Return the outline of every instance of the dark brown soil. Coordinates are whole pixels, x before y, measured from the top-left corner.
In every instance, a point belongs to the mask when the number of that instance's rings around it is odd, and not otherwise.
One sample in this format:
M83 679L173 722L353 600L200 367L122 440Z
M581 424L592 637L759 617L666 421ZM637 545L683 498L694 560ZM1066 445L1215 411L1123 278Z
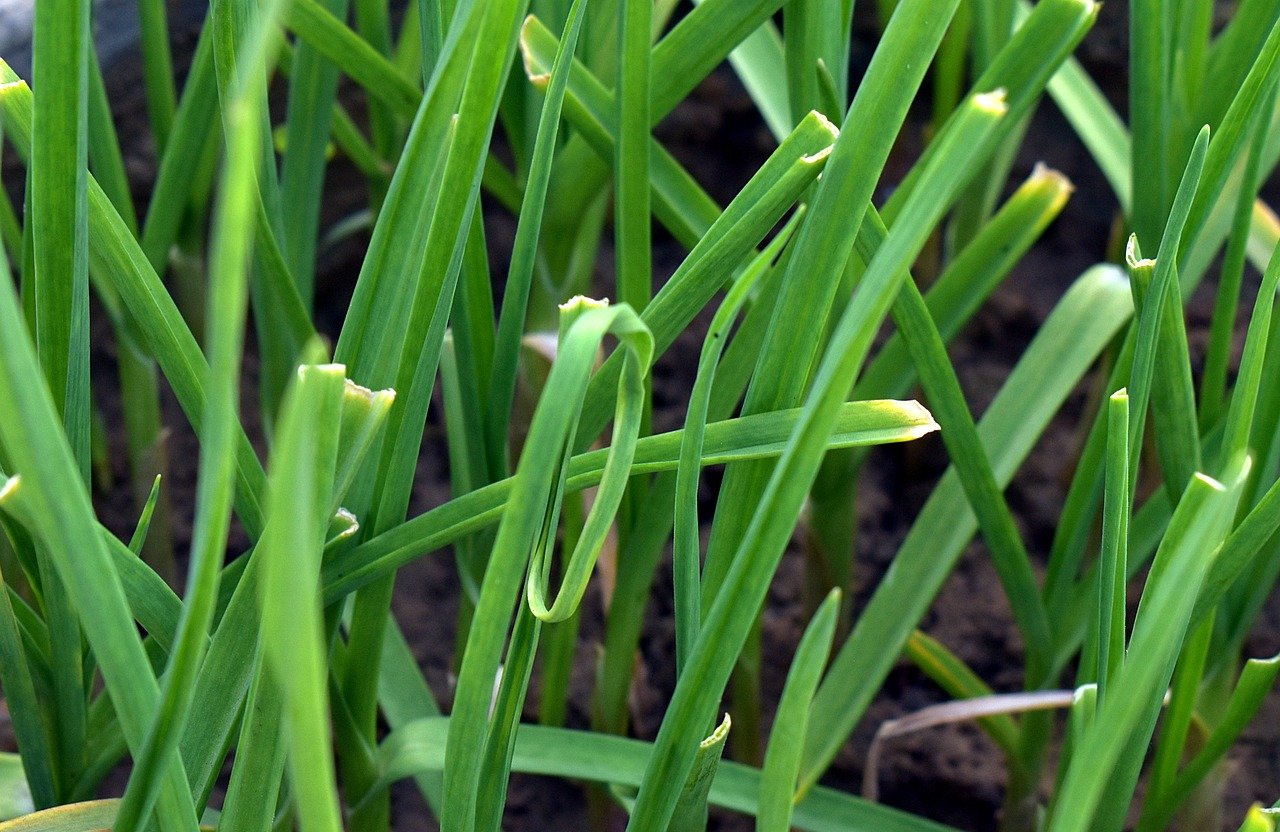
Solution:
M1105 181L1051 102L1043 105L1033 122L1012 179L1016 183L1041 161L1068 174L1077 189L1064 213L950 349L976 414L985 408L1048 312L1076 275L1105 257L1115 206ZM881 764L881 800L968 830L994 830L1005 778L999 752L977 729L967 725L932 730L893 742ZM702 84L660 127L657 135L722 205L728 201L770 151L773 143L736 78L723 68ZM1021 646L984 545L973 543L923 623L928 632L945 643L1000 692L1020 688ZM937 439L874 453L858 498L858 602L868 598L947 461ZM433 690L443 703L451 697L451 655L459 589L451 556L436 552L404 568L398 577L395 611ZM1080 390L1048 431L1007 492L1032 554L1044 561L1077 445L1076 422L1085 394ZM633 700L635 735L650 739L656 732L674 679L670 577L666 567L654 585ZM1280 797L1280 697L1273 695L1233 754L1224 814L1232 829L1250 802ZM915 669L901 664L894 672L824 782L849 791L860 791L863 760L871 736L882 722L946 698ZM775 702L804 621L802 558L793 550L782 564L765 612L766 655L778 658L764 670L766 700ZM586 801L578 786L543 778L515 777L505 824L511 830L580 830L586 823ZM1126 25L1124 3L1110 3L1079 54L1116 104L1123 105ZM680 420L701 338L697 323L660 361L653 376L659 426ZM173 429L169 490L179 515L176 533L179 552L187 545L197 446L171 396L165 410ZM317 315L321 330L336 334L359 266L360 248L351 245L325 255ZM412 513L439 504L450 496L439 410L430 417ZM591 678L590 657L601 633L597 601L585 619L572 693L570 724L586 726ZM117 451L121 447L111 345L103 327L94 369ZM365 199L359 177L338 163L326 201L326 218L340 217ZM124 119L142 110L137 63L125 60L113 67L109 83ZM134 515L123 471L117 466L113 488L97 496L105 522L118 529L130 528ZM420 797L409 787L394 790L395 828L407 832L436 828ZM144 197L155 163L143 130L124 130L121 135L141 137L126 150L140 199ZM491 207L485 212L498 275L503 270L513 229L511 217ZM1271 604L1260 621L1249 654L1270 655L1280 650L1280 612ZM679 245L659 235L654 264L660 280L671 273L684 255ZM1203 289L1192 302L1188 326L1197 338L1207 325L1210 297ZM597 277L608 295L611 254L604 252ZM748 828L741 818L716 815L717 827ZM912 156L906 152L891 165L890 176L905 169Z

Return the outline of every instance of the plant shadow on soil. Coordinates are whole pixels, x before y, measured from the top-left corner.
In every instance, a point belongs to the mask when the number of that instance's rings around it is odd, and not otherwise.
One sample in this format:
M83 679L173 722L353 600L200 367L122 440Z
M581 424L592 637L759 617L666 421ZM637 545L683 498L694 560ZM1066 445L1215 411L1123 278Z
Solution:
M949 348L975 415L986 407L1048 312L1073 279L1104 256L1116 205L1105 181L1052 102L1044 102L1033 121L1010 181L1017 183L1040 161L1067 174L1077 188L1065 211ZM995 829L1005 776L999 752L973 725L937 728L890 742L881 763L880 795L883 802L974 832ZM656 134L723 206L769 153L773 143L737 79L722 66L663 122ZM981 540L970 545L922 624L925 631L947 644L998 692L1020 688L1021 643ZM859 490L855 611L869 597L946 464L946 450L935 435L912 445L883 447L872 454ZM447 703L459 588L450 554L438 551L400 570L394 611L438 700ZM1043 567L1079 440L1076 426L1087 397L1083 384L1049 428L1006 492L1030 550ZM632 698L634 735L654 737L675 680L669 556L652 588ZM1230 756L1223 822L1233 830L1250 802L1275 800L1280 772L1280 699L1274 692ZM945 699L941 691L911 665L898 664L823 782L854 793L860 789L864 753L878 724ZM765 656L778 658L764 667L763 689L767 709L776 701L805 621L803 554L793 543L771 589L764 616ZM94 389L106 418L114 459L113 486L95 497L103 521L119 533L131 530L136 515L123 465L123 431L111 338L101 314L95 318ZM585 792L578 784L517 774L511 785L504 828L514 831L583 829L587 822ZM154 171L154 153L143 128L127 129L145 111L136 59L112 67L107 81L123 127L127 163L141 209ZM710 309L676 341L654 370L655 429L678 428ZM166 391L165 416L171 428L169 494L175 509L175 542L182 553L189 543L198 445L172 395ZM1124 4L1110 3L1077 54L1119 108L1123 103L1127 22ZM330 336L336 335L359 268L365 238L321 254L316 325ZM571 690L568 723L576 728L588 725L595 648L602 638L599 592L592 590L586 603ZM441 408L431 408L410 514L450 498ZM340 160L331 167L323 221L331 222L362 206L365 191L358 174ZM418 792L403 782L393 789L393 823L398 832L424 832L437 828ZM488 207L486 217L494 275L504 275L515 223L503 210ZM1280 652L1280 609L1269 603L1247 646L1247 655L1264 656ZM1201 361L1212 301L1211 280L1188 307L1194 361ZM897 181L918 153L922 107L886 171L885 182ZM685 252L660 231L655 234L654 265L658 281L672 273ZM613 252L605 245L594 277L600 295L610 294ZM256 376L250 343L244 388L244 412L254 413ZM750 819L713 810L711 824L716 829L749 829ZM859 19L854 61L865 65L872 21ZM710 472L703 483L704 518L711 516L719 472ZM189 55L195 33L184 30L174 34L178 56ZM120 770L104 785L104 794L122 790L125 773ZM359 110L359 95L347 88L343 95ZM537 676L527 716L535 719ZM6 184L22 182L9 165ZM245 540L238 536L232 550L243 551Z

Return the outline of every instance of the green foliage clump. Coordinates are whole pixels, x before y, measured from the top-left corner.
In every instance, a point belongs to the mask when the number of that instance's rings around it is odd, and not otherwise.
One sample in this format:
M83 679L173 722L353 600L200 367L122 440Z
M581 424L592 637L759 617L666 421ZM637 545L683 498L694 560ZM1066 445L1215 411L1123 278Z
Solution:
M1131 0L1127 125L1072 54L1098 17L1094 0L879 0L874 53L855 83L851 70L853 0L212 0L184 84L176 85L163 0L139 0L146 118L159 165L142 214L135 203L90 27L91 0L37 0L31 87L0 60L0 126L28 173L22 210L0 198L0 678L19 752L0 759L0 831L388 831L391 784L411 778L446 832L498 832L513 771L586 781L594 819L625 812L632 832L704 831L710 805L754 816L759 829L939 831L938 823L875 802L880 748L896 735L976 719L1007 764L1002 828L1064 832L1219 828L1226 757L1273 687L1280 660L1245 656L1245 640L1280 576L1280 337L1273 339L1280 225L1257 194L1279 159L1280 1L1243 0L1222 27L1203 0ZM947 347L1064 208L1073 186L1046 167L1009 182L1034 112L1056 105L1111 187L1128 244L1082 243L1111 253L1065 291L980 420L967 402ZM727 60L777 143L733 200L721 207L653 134L653 128ZM857 484L870 447L937 433L950 463L866 604L853 609ZM947 646L918 628L974 535L984 541L1023 645L1023 691L996 693ZM430 691L391 610L397 569L452 550L461 588L453 690ZM1093 391L1050 550L1030 549L1003 492L1045 430L1082 383ZM655 738L629 738L629 695L651 588L671 543L676 683ZM880 726L866 758L864 796L817 785L903 657L939 685L950 701ZM805 548L810 618L777 703L763 703L761 611L789 544ZM99 522L90 493L111 478L102 396L119 387L127 468L140 519L127 542ZM651 369L691 329L703 339L680 429L654 432ZM194 505L174 506L160 477L170 467L160 401L168 386L200 443ZM587 731L565 727L584 598L600 587L604 620ZM364 258L335 341L318 334L316 310L333 307L316 280L333 245L360 246ZM412 499L431 403L441 406L452 498L421 513ZM342 163L360 172L368 193L361 211L322 223L327 171ZM1215 265L1218 281L1204 362L1193 364L1184 303ZM90 378L91 316L113 333L118 379ZM885 173L890 156L919 122L927 109L926 146L900 179ZM183 593L173 592L176 510L194 513ZM670 277L654 270L654 219L687 252ZM612 239L614 302L589 299L607 236ZM486 238L485 211L516 218L509 252ZM725 467L711 514L698 501L706 466ZM249 322L259 389L240 404ZM105 775L129 760L124 794L100 800ZM1250 264L1263 275L1250 316L1239 311ZM1241 829L1274 829L1271 810L1254 807ZM224 798L209 802L229 758Z

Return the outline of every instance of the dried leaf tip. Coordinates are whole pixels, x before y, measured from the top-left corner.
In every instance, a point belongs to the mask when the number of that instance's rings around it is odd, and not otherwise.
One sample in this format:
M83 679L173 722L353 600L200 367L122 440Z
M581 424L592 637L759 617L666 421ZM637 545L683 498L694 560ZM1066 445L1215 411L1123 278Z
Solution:
M730 730L732 723L730 714L726 712L722 721L711 734L706 737L700 744L700 748L706 750L714 747L725 740Z
M344 399L356 399L368 402L370 405L383 406L388 406L394 401L396 394L394 389L388 388L375 391L353 381L348 378L345 382L344 391Z
M1075 186L1068 176L1060 171L1047 165L1043 162L1036 162L1029 178L1034 181L1050 184L1061 190L1066 196L1074 192Z
M1155 258L1146 258L1142 257L1138 240L1136 234L1131 233L1126 244L1125 255L1126 264L1130 269L1149 268L1154 268L1156 264Z
M559 306L559 320L558 337L562 340L575 323L582 317L593 311L606 309L609 305L608 299L593 299L582 295L578 295L571 298Z
M915 422L907 431L911 438L918 438L940 430L940 426L936 421L931 413L923 404L916 400L892 401L892 406L907 418Z
M809 114L817 121L819 125L828 130L831 135L833 140L838 137L840 132L838 127L824 114L820 111L816 110L811 110Z
M819 111L813 110L805 117L807 121L811 118L819 127L828 131L831 137L830 143L814 153L802 156L801 161L807 164L815 164L823 162L830 156L840 133L839 129L829 118Z
M327 363L325 364L302 364L298 366L297 371L299 377L308 372L318 372L326 374L335 374L345 377L346 373L346 365L338 363Z
M536 15L529 14L525 19L520 32L519 43L524 71L530 83L540 90L545 90L550 81L550 70L539 65L533 50L529 42L529 33L538 22Z
M974 94L973 101L975 106L994 115L1002 116L1008 112L1007 92L1003 87L987 92Z
M352 538L360 529L360 524L356 515L346 508L339 507L331 521L330 532L326 545L331 545L336 542Z
M1198 472L1194 474L1193 479L1200 481L1217 491L1224 492L1227 490L1225 485L1217 479L1202 472Z
M580 313L590 309L605 308L609 306L610 302L607 298L601 299L594 299L581 295L576 295L558 306L562 313Z

